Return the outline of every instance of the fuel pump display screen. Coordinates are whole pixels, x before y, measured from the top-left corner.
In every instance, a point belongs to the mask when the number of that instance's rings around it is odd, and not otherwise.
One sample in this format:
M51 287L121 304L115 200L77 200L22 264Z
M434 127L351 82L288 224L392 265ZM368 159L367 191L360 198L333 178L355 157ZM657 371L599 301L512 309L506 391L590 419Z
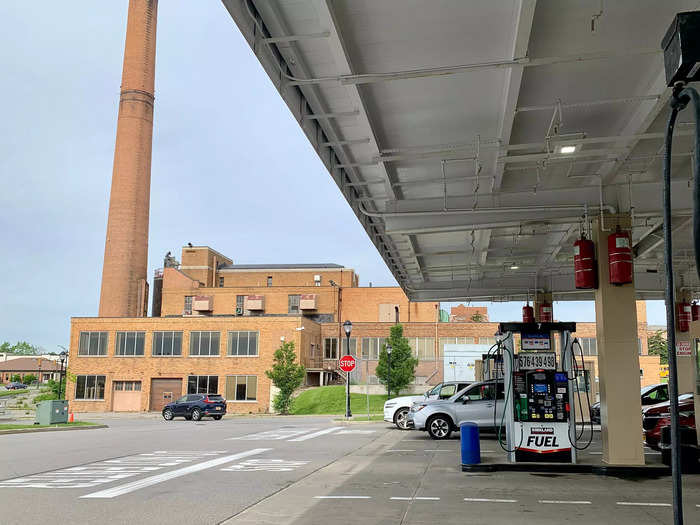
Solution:
M546 393L547 391L547 385L545 384L535 384L534 383L533 388L534 393Z

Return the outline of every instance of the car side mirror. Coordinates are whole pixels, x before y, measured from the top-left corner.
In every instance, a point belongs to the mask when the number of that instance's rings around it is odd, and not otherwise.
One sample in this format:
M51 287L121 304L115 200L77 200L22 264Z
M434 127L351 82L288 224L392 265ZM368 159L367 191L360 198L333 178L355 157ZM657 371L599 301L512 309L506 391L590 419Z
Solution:
M468 404L470 401L471 400L467 397L465 397L465 398L462 402L462 404Z

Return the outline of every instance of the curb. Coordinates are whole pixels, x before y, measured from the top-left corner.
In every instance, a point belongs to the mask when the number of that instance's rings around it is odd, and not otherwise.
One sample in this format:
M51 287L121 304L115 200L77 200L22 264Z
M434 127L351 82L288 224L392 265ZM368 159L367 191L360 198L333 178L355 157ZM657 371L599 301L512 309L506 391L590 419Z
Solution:
M0 430L0 435L13 434L38 433L43 432L68 431L79 430L88 430L109 428L108 425L101 424L99 425L82 426L62 427L44 427L36 428L16 429Z
M462 464L460 469L464 472L527 472L589 474L604 476L610 476L622 478L656 478L671 475L671 468L664 466L637 466L603 465L540 463L487 463L471 465Z

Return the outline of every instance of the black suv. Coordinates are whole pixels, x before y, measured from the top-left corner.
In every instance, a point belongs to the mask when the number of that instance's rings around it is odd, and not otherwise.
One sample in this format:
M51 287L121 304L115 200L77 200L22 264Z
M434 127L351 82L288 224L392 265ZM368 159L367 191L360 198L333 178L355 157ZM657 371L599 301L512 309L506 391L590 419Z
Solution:
M218 394L188 394L167 405L163 408L162 414L165 420L169 421L176 417L181 416L189 420L199 421L203 416L210 416L216 420L220 420L226 412L226 403L222 396Z

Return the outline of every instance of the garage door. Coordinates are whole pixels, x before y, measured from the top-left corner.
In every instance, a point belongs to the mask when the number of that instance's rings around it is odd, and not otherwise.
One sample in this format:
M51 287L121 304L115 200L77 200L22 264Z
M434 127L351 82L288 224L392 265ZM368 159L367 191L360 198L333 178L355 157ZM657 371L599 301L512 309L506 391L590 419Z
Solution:
M178 398L182 395L182 379L162 379L152 379L150 398L150 411L161 411L166 404Z
M120 381L113 381L113 410L117 412L132 411L139 411L141 406L141 381Z

